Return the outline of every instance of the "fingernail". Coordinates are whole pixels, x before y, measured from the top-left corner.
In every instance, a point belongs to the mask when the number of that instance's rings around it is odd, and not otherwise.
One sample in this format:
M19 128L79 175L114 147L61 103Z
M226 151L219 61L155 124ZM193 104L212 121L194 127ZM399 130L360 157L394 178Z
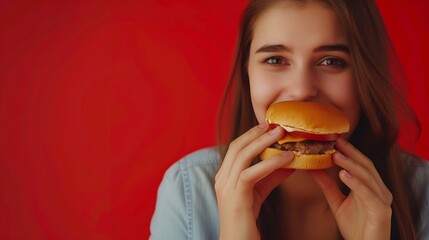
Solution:
M280 127L277 127L273 129L268 132L270 135L274 135L278 133L280 131Z
M292 157L290 156L295 154L292 153L294 152L288 151L287 151L282 153L279 155L286 158Z
M267 122L263 121L264 122L261 122L258 126L261 128L265 128L267 126Z
M345 154L344 156L342 153L341 153L337 151L336 153L335 153L337 158L340 160L346 160Z
M351 179L352 179L352 175L346 170L343 170L343 173L346 178Z

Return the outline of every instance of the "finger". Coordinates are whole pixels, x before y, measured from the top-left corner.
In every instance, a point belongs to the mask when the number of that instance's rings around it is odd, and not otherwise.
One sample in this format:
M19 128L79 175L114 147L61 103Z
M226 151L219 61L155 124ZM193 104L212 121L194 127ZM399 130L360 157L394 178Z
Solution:
M269 131L258 138L243 149L239 152L231 168L230 173L227 184L231 184L230 187L235 187L238 179L244 170L250 167L252 161L265 149L270 145L279 140L283 135L284 131L281 127L277 127L274 129Z
M293 160L294 156L293 152L288 151L271 157L252 166L242 171L237 182L237 191L248 191L254 188L255 184L260 181L275 171L275 170L280 169ZM294 171L290 171L291 174Z
M393 199L392 195L382 180L375 167L371 160L370 160L353 146L349 143L345 141L341 141L340 146L338 150L342 149L350 155L346 156L341 152L336 152L333 157L334 162L339 166L345 169L353 175L358 178L375 192L379 194L381 199L387 204L391 203ZM348 157L348 156L352 156L354 158Z
M381 187L377 181L372 174L371 174L359 163L346 156L339 152L335 152L333 156L333 162L347 171L349 173L359 180L360 183L364 185L368 188L384 202L387 204L390 204L390 200L386 194L387 189L384 185L384 183Z
M338 139L336 143L336 148L345 155L351 157L357 162L363 166L367 171L369 171L378 182L380 184L384 185L384 184L380 176L377 171L373 162L351 144L345 140L343 139Z
M336 181L325 171L321 170L316 170L314 171L309 171L310 174L319 186L321 189L333 213L336 213L339 208L342 204L346 197L347 196L344 196Z
M343 139L339 139L337 142L337 149L341 151L343 153L348 156L356 156L356 160L360 163L373 175L381 189L382 189L384 194L387 199L390 199L390 202L392 202L393 198L391 193L384 183L375 166L373 162L351 144L347 141Z
M344 184L350 188L352 194L361 200L371 212L375 213L376 212L382 213L386 211L390 206L390 204L387 204L381 199L369 188L359 179L355 177L349 172L343 169L339 172L339 176L341 180Z
M265 121L260 124L252 128L242 135L230 143L228 150L219 170L215 177L215 181L219 184L223 185L228 178L230 171L239 152L246 146L257 138L267 132L268 125Z

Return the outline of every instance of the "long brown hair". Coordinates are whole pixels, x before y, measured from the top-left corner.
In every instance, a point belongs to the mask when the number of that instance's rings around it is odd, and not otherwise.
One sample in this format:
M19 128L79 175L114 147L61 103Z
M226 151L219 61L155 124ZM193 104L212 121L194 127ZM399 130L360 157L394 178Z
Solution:
M393 204L392 237L398 235L402 239L417 239L415 226L419 224L418 202L410 193L411 189L407 181L407 174L405 166L400 158L402 151L397 144L400 127L400 119L409 119L416 127L419 134L420 126L415 115L395 87L399 85L402 75L400 70L392 74L392 69L401 69L377 7L373 0L326 0L320 1L331 7L337 14L347 35L354 69L354 78L356 82L358 99L362 113L357 127L349 141L373 161L384 182L394 196ZM254 24L260 14L273 4L282 0L252 0L244 12L241 24L236 55L233 67L221 106L218 124L218 141L222 158L224 157L229 143L249 129L257 123L251 102L247 66L252 38ZM262 238L272 239L276 231L266 228L272 228L273 224L263 224L273 217L270 213L271 205L277 204L274 190L262 208L258 221ZM305 4L306 0L288 0Z

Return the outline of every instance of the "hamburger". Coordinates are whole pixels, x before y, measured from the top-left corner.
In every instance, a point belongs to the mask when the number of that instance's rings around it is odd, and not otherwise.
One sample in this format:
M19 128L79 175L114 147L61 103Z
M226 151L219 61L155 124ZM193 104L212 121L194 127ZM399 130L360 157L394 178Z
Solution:
M325 169L333 166L332 155L335 151L335 140L341 137L341 134L349 131L350 125L346 115L340 110L332 106L320 103L312 102L285 101L272 104L268 109L266 113L266 120L272 129L280 125L286 132L283 138L264 150L260 155L261 160L263 160L286 151L293 151L295 155L294 161L283 167L295 169Z

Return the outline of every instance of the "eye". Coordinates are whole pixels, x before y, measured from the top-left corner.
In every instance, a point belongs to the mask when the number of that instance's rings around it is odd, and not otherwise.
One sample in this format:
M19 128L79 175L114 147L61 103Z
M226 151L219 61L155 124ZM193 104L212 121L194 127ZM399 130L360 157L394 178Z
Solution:
M266 63L270 65L276 66L277 65L282 65L286 64L286 60L282 57L276 56L272 56L274 57L270 57L264 60L264 63Z
M347 65L346 61L343 60L343 59L335 57L330 57L323 59L320 63L320 65L325 66L336 68L345 68Z

